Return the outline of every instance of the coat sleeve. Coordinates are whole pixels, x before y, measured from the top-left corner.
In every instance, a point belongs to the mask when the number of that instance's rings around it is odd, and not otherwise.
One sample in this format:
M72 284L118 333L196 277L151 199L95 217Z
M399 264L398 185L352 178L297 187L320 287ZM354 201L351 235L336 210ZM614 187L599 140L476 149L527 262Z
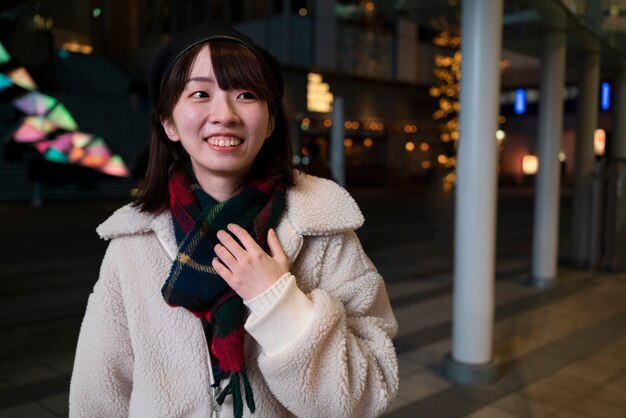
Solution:
M253 314L246 324L247 330L263 348L257 363L270 389L280 402L298 417L368 417L380 415L395 396L398 386L398 370L396 354L391 340L397 332L397 323L391 309L383 280L365 254L354 231L329 237L321 264L320 276L317 288L305 296L292 279L292 287L288 284L274 305L259 316Z
M100 276L88 301L87 307L80 331L70 386L70 417L115 417L128 416L128 408L132 386L133 356L126 319L126 315L119 282L119 277L115 263L115 248L118 243L114 239L109 246L101 267Z

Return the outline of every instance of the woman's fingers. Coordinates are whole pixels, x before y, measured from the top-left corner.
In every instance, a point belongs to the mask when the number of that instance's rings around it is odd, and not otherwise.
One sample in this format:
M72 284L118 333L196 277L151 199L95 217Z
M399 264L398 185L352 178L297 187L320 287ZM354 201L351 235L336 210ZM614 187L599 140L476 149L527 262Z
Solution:
M240 259L244 255L245 251L237 241L226 231L221 230L217 232L217 237L222 245L237 259ZM217 253L218 244L215 248Z
M227 231L218 231L217 236L220 242L214 247L216 256L212 263L213 269L245 300L249 300L257 296L270 287L283 275L288 271L289 262L274 230L270 229L267 236L268 250L271 254L266 253L256 242L246 230L235 224L230 224Z
M228 224L227 229L236 236L244 247L246 251L250 252L251 251L255 251L262 250L256 242L252 237L245 229L240 226L236 224Z
M212 266L215 270L218 275L228 282L232 281L233 274L220 260L218 257L214 257L212 261Z
M281 261L287 258L281 245L276 233L273 228L268 231L267 241L269 248L271 252L271 256Z

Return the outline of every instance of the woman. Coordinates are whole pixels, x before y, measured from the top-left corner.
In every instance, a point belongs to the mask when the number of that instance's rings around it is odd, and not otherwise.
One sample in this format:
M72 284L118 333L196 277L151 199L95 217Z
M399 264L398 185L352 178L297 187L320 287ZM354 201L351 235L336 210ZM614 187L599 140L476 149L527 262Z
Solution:
M154 108L148 169L136 202L120 209L97 229L102 238L111 240L81 328L70 390L70 415L77 417L206 417L210 416L309 417L374 417L383 411L397 392L397 361L391 339L398 330L381 277L363 251L354 230L364 222L359 209L347 192L329 181L292 171L288 126L282 102L283 82L276 59L244 36L222 23L210 22L177 35L160 53L151 68L150 87Z

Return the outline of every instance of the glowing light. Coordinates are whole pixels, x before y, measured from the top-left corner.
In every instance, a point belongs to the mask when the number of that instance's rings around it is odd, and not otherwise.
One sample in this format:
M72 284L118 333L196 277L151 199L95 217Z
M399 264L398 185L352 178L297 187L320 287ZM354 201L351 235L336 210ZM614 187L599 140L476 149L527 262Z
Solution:
M610 84L606 82L603 82L601 86L601 106L602 110L608 110L610 105Z
M375 7L375 6L374 2L370 1L368 1L365 5L365 11L369 13L371 13L374 11Z
M523 89L517 89L516 91L515 89L514 108L514 112L517 114L524 114L526 109L526 91Z
M422 142L420 145L420 150L424 152L428 151L429 149L429 144L425 142Z
M37 86L25 68L21 67L7 74L8 78L12 80L13 83L25 89L30 90L36 90Z
M36 91L32 91L22 96L21 96L13 101L13 105L26 114L31 115L43 115L55 105L57 101L56 99Z
M58 103L50 112L47 117L50 121L54 123L59 127L66 130L71 131L76 130L78 127L74 119L62 103Z
M353 142L352 139L348 138L345 138L344 141L344 147L349 148L351 148L353 146Z
M604 155L605 153L606 139L606 134L604 129L596 129L594 133L594 151L595 155L600 156Z
M110 159L111 155L110 151L104 141L100 138L96 138L86 147L84 148L86 154L78 163L81 165L92 168L99 168L105 165L108 160Z
M310 123L310 119L305 117L306 118L303 118L301 123L304 125L309 125Z
M9 62L11 57L10 56L10 55L1 43L0 44L0 65Z
M332 125L332 120L329 119L325 119L323 122L323 126L327 128L330 128Z
M102 172L109 175L120 177L128 177L130 174L130 172L122 159L119 155L114 155L106 162L107 163L98 170Z
M522 164L522 170L523 174L528 175L533 175L537 173L538 169L538 160L536 156L532 155L526 155L523 157Z
M441 154L437 157L438 164L439 163L445 165L447 163L448 159L445 155Z
M303 17L307 16L308 12L306 8L300 8L298 13L299 13L300 16Z
M32 142L44 139L47 134L55 130L56 126L51 122L41 116L30 116L25 118L23 123L14 134L14 138L16 142Z
M559 161L561 162L565 161L566 157L565 153L561 151L559 154Z
M59 163L67 164L69 161L67 155L60 151L56 149L51 147L43 154L43 158L47 160L52 162Z
M411 141L407 141L405 144L405 150L408 152L413 152L415 148L415 144Z
M102 10L99 8L94 8L92 12L92 14L94 18L98 18L101 14Z
M502 130L497 130L495 135L498 142L502 142L506 137L506 135L504 131Z
M62 49L72 52L79 53L87 55L91 54L93 51L93 47L90 45L80 43L76 41L70 41L68 42L64 42L62 45Z
M317 112L326 113L332 111L333 94L330 91L328 83L323 83L321 75L317 73L308 73L307 94L307 110L310 112Z
M24 122L16 131L13 135L14 140L18 143L24 143L35 142L41 140L45 138L45 133L36 127L26 122Z
M90 134L79 132L73 132L71 135L72 145L75 147L81 148L83 147L93 139L93 136Z
M505 123L506 123L506 117L501 115L498 118L498 123L501 125Z
M5 75L0 73L0 91L1 91L7 88L13 84L11 80L6 76Z
M369 148L373 146L373 140L370 138L365 138L363 142L363 145L367 148Z
M423 161L421 164L422 168L424 169L428 169L432 166L431 165L430 161Z

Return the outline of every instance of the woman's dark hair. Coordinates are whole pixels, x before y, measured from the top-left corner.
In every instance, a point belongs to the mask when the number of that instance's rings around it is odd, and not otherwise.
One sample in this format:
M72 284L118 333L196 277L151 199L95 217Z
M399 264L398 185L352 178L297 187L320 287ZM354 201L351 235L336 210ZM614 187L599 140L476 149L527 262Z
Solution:
M190 179L192 175L190 158L179 142L170 141L161 124L162 118L171 118L173 110L185 87L194 61L200 50L208 44L216 80L222 90L243 89L253 91L268 107L270 116L274 122L274 128L270 137L265 140L249 171L247 180L263 178L271 179L287 187L294 184L290 133L287 118L282 99L282 90L276 81L267 63L259 55L240 43L224 39L214 39L193 47L183 54L173 65L163 78L157 103L151 118L152 129L146 173L139 185L139 190L135 203L143 212L157 213L167 209L169 200L168 182L171 174L176 171L184 171Z

